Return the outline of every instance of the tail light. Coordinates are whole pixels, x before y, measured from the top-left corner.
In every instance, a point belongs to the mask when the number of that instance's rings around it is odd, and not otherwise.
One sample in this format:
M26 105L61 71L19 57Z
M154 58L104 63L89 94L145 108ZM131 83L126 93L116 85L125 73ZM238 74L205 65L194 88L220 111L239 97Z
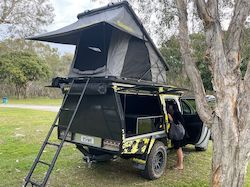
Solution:
M108 139L104 139L103 142L103 148L108 150L115 151L119 151L120 149L120 142L118 141Z

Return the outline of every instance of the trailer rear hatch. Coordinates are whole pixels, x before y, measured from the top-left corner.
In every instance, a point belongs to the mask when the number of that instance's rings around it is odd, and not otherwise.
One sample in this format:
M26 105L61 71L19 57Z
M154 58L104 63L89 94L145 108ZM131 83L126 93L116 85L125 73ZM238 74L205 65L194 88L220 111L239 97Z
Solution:
M114 151L118 151L119 147L122 137L122 129L123 117L121 112L119 112L119 102L116 100L120 98L117 97L113 89L108 87L107 84L95 83L89 83L86 91L81 101L75 117L72 123L68 136L67 140L73 142ZM63 107L63 110L59 118L59 126L61 126L58 133L59 137L63 135L65 129L68 125L75 108L80 97L81 91L84 85L85 84L79 84L71 89L71 94L67 98Z

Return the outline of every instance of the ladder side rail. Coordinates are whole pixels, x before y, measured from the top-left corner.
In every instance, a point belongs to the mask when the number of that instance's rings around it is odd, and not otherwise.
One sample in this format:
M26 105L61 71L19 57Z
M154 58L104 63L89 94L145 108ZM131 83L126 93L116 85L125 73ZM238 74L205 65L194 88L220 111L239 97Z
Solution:
M68 126L66 130L65 131L64 135L58 148L51 163L51 165L48 170L48 172L47 172L43 182L41 186L43 187L45 186L54 167L56 161L58 157L64 143L69 131L76 114L78 110L80 104L85 92L90 79L91 78L88 78L85 84L84 89L83 89L80 97L78 101L77 105L71 118Z
M39 161L44 150L51 135L54 129L56 123L61 113L61 109L64 105L68 97L68 93L71 91L73 83L74 83L74 78L71 84L71 86L65 97L57 115L46 137L44 142L43 143L35 160L34 161L32 166L25 180L25 182L24 187L26 187L29 182L32 175Z

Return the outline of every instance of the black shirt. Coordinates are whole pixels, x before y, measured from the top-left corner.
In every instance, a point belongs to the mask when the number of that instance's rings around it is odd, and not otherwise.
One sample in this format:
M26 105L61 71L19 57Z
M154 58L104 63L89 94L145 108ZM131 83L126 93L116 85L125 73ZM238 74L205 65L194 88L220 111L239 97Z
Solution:
M184 120L181 113L179 112L174 112L173 116L172 116L173 118L173 122L176 124L181 123L184 127Z

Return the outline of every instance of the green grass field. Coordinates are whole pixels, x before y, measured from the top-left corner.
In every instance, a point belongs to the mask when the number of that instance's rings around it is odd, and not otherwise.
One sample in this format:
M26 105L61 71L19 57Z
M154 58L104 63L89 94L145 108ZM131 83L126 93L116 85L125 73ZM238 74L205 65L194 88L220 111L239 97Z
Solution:
M41 105L45 105L58 106L62 103L62 99L58 98L59 99L54 99L43 97L39 97L41 98L31 98L23 99L9 98L8 101L9 104L24 104Z
M176 157L174 151L170 151L168 158L166 173L160 179L153 181L146 180L140 176L140 172L132 167L131 161L119 159L110 162L94 164L89 169L86 164L82 161L82 157L79 151L77 151L73 145L65 144L47 186L60 187L99 186L163 186L176 187L189 186L198 187L209 186L211 154L211 144L207 152L195 152L192 147L185 148L185 167L184 171L176 171L172 169L175 163ZM14 109L0 108L0 187L18 187L22 185L23 181L31 166L54 118L57 113L20 109ZM47 160L51 156L54 148L46 150L43 160ZM35 174L43 175L45 171L44 168L38 168ZM250 187L250 173L249 171L245 185ZM56 136L52 139L56 141Z

